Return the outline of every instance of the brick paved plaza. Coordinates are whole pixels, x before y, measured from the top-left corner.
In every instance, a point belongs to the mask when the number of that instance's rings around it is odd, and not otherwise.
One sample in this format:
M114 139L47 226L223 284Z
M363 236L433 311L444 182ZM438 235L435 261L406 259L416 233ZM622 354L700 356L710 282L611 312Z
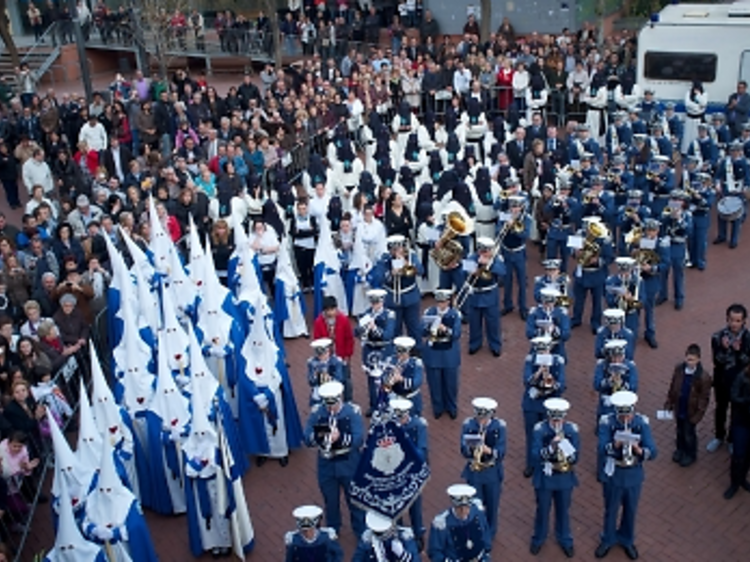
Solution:
M750 494L741 490L731 502L721 496L729 481L729 459L726 447L713 454L705 453L704 446L711 436L713 402L699 430L700 448L698 463L684 470L672 462L673 422L655 421L655 411L662 407L671 370L689 343L698 342L704 350L704 363L710 371L710 334L723 325L724 308L733 301L748 303L750 284L746 266L750 251L750 237L746 234L738 249L730 251L726 246L710 247L707 271L688 270L685 308L677 312L670 301L657 309L658 350L650 350L643 340L638 341L635 359L640 373L639 411L650 416L659 452L658 460L648 463L637 523L637 543L644 561L705 561L729 562L744 560L750 543ZM533 491L530 480L523 478L522 364L528 348L521 319L516 312L503 318L503 356L495 360L486 348L473 356L465 355L461 378L459 419L432 420L428 393L424 389L425 413L429 423L429 441L433 475L424 492L425 522L447 506L446 486L458 481L463 464L458 447L461 419L471 414L470 400L477 395L487 395L499 400L499 413L508 423L508 450L500 514L500 529L494 545L493 560L533 560L528 551L534 511ZM596 395L592 388L594 364L592 335L586 324L574 331L567 347L569 357L567 398L573 403L569 418L580 425L582 448L578 471L581 486L574 492L572 515L577 560L593 560L603 513L601 489L595 478L595 442L594 431ZM283 560L283 534L294 526L291 510L302 503L323 503L316 484L316 451L309 449L294 451L286 469L271 460L261 468L253 467L245 478L245 489L256 533L256 545L249 559L257 561ZM164 517L146 513L161 561L180 562L193 559L188 548L186 516ZM309 353L309 340L301 339L286 343L297 403L304 423L308 413L304 366ZM27 554L49 548L54 541L47 506L42 506L36 516ZM553 561L565 559L551 536L537 559ZM366 398L364 376L357 362L353 369L356 402ZM341 541L348 561L356 545L350 528L343 527ZM530 273L539 274L536 250L530 250ZM607 560L626 560L623 550L614 547Z

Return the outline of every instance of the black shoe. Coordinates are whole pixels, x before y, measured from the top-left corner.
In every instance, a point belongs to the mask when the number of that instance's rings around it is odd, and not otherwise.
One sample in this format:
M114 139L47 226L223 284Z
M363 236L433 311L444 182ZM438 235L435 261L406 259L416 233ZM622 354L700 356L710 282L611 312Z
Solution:
M741 486L745 491L750 492L750 481L749 483L746 479L741 485Z
M452 419L450 420L455 420L457 417L457 412L449 412L449 417Z
M441 418L443 414L444 413L440 412L438 413L434 413L434 419L437 420Z
M646 341L649 346L653 349L657 349L658 347L658 343L655 339L654 337L645 337Z
M505 308L507 309L503 309L503 310L501 313L502 316L505 316L513 312L514 309L512 308Z
M473 355L477 353L478 352L480 348L475 348L477 349L470 349L469 351L469 355Z
M561 548L567 558L573 558L575 553L573 545L565 546L561 546Z
M733 498L737 491L738 491L739 487L738 485L732 484L724 493L723 495L724 499L729 500Z
M423 535L416 538L416 540L418 552L422 552L424 549L424 539Z
M606 544L602 542L598 546L595 552L595 557L598 559L604 558L607 555L611 548L611 546L607 545Z
M733 242L732 241L729 245L730 250L731 249L735 249L737 247L737 243Z
M372 416L374 412L373 408L369 408L365 414L366 417L368 418L372 417Z
M668 299L665 297L661 297L660 295L660 297L656 299L655 304L657 306L659 306L666 302Z
M681 302L677 303L677 301L674 305L675 310L681 310L683 307L683 303Z
M638 559L639 555L637 548L634 545L631 545L623 547L625 552L627 556L630 560L634 560Z
M256 465L257 467L261 467L266 463L267 459L268 458L263 456L259 456L257 457L256 458Z
M529 467L531 466L524 468L523 474L524 478L530 478L533 474L534 470L533 467Z
M530 545L530 553L533 555L537 555L540 551L542 546L543 545L532 542Z
M672 457L672 461L676 463L680 463L683 459L683 455L682 451L677 450L673 453Z
M525 309L521 309L520 314L521 319L524 321L526 321L528 317L528 314L527 309L523 308Z
M688 467L695 463L696 458L687 456L682 456L684 457L680 460L679 465L684 468Z
M726 238L718 237L713 240L713 244L716 245L724 243L726 240Z
M500 350L492 350L492 355L497 358L498 357L502 356L500 355L502 354Z
M288 456L284 456L279 459L279 463L281 467L285 467L288 466L289 462L289 458Z
M43 493L40 493L37 499L39 504L45 504L49 502L49 496Z
M468 325L469 323L469 321L468 317L464 316L462 316L461 323L464 325Z
M576 328L582 325L580 321L577 322L575 321L571 323L571 329Z

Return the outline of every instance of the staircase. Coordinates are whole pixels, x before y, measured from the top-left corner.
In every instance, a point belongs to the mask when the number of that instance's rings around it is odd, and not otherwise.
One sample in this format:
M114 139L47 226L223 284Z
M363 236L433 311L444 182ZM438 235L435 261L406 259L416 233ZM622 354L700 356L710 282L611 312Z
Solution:
M60 55L61 49L59 42L54 47L52 43L53 35L57 33L56 24L52 24L45 32L39 41L28 47L17 47L21 63L26 63L37 78L39 80L48 72ZM0 53L0 79L9 84L15 84L15 66L12 61L7 49L3 49L2 53Z

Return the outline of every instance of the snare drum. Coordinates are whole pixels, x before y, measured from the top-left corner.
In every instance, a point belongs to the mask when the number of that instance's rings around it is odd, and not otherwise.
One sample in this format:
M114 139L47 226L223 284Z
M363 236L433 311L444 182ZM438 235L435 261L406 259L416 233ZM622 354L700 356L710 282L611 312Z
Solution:
M720 218L726 221L731 222L738 220L742 217L744 210L744 204L742 198L738 196L733 195L729 196L726 196L720 199L717 204L717 210Z

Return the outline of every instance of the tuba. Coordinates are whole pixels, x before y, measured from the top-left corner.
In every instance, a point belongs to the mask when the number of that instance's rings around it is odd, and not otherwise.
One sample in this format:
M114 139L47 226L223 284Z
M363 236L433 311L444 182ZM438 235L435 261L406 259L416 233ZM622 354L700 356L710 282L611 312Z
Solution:
M594 258L598 256L601 251L601 246L596 240L600 238L604 238L608 236L609 232L606 226L600 223L592 222L588 226L585 239L578 260L579 264L584 267Z
M448 270L453 268L460 263L463 258L464 252L463 246L455 237L466 235L473 233L474 227L473 222L466 212L460 205L456 205L456 207L447 214L445 218L445 228L441 237L434 248L430 251L430 255L441 269Z

